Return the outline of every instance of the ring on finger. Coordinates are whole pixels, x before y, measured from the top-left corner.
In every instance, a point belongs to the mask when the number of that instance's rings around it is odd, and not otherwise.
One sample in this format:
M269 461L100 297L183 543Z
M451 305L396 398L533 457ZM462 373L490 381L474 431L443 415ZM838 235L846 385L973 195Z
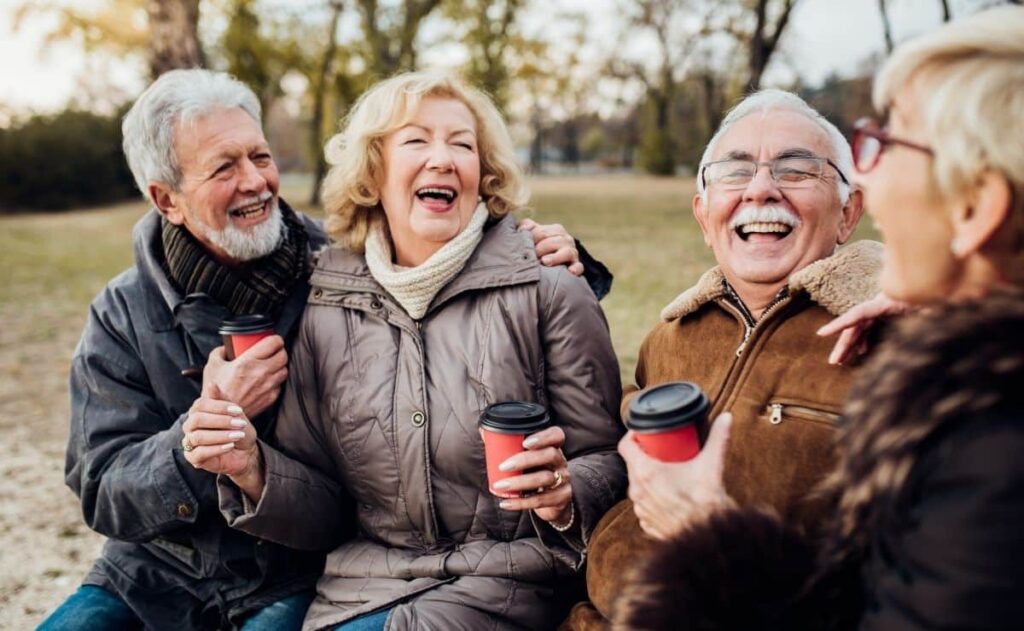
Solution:
M185 433L182 440L182 445L183 451L187 452L191 452L195 449L195 445L191 442L191 433Z
M553 490L561 486L566 482L561 472L556 470L554 473L554 480L553 484L549 488L549 490Z

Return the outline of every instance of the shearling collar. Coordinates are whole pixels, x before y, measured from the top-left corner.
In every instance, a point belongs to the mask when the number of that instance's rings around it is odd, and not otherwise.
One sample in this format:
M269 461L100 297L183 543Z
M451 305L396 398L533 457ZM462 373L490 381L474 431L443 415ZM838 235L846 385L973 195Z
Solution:
M853 306L874 296L878 291L878 276L882 260L882 244L876 241L862 240L840 249L833 255L815 262L796 272L790 277L788 285L791 294L804 290L813 301L834 315L840 315ZM670 321L690 314L706 303L724 297L724 275L717 265L703 274L695 285L682 293L661 311L661 318L665 321Z

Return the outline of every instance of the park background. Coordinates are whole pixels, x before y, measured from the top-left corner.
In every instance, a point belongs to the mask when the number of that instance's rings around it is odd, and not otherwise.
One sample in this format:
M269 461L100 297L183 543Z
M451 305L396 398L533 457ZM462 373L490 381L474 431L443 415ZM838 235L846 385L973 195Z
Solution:
M993 0L254 0L0 0L0 345L0 629L30 629L77 586L103 543L82 521L77 501L63 483L69 361L92 297L132 260L130 229L145 211L120 152L120 117L149 80L170 68L200 66L231 72L255 89L262 102L266 132L282 174L282 194L293 206L319 217L318 183L323 174L322 146L357 97L372 83L403 69L426 68L459 72L491 95L508 118L533 195L528 213L540 222L561 222L616 274L612 294L603 301L624 380L630 379L640 342L662 307L714 262L690 213L694 168L704 145L728 108L749 91L763 86L794 90L847 132L857 117L871 113L870 81L891 46L949 21L1002 2ZM876 237L867 220L853 238Z

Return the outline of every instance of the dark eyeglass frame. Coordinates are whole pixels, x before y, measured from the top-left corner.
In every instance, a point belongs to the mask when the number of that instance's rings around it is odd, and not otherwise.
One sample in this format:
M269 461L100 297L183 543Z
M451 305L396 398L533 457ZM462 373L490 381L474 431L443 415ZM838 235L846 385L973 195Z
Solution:
M925 153L930 156L934 157L934 150L930 147L890 135L885 127L881 126L876 120L870 117L862 117L855 122L852 143L854 168L860 173L867 173L874 169L889 146L894 145L902 146ZM880 145L878 150L871 159L869 164L863 164L860 158L865 137L875 139Z
M708 167L714 164L729 162L747 162L755 165L755 174L751 179L756 176L756 171L762 166L768 166L771 173L772 166L777 160L794 159L804 159L821 160L834 169L843 183L849 185L850 183L839 167L829 158L818 156L786 156L781 158L776 158L772 160L758 162L753 160L733 159L719 160L706 163L701 166L701 184L703 189L707 190L706 172ZM778 181L772 172L772 179L777 183Z

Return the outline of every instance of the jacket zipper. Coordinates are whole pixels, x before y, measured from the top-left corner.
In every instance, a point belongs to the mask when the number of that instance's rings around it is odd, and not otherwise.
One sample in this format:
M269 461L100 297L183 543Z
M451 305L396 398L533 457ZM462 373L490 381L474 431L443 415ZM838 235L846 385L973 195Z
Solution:
M710 411L709 418L712 418L724 410L727 402L727 395L730 395L737 374L742 372L745 362L743 352L752 339L756 337L757 332L763 328L763 324L770 319L769 316L783 307L793 302L794 298L790 295L777 301L768 308L754 326L750 326L745 318L738 308L726 299L717 302L734 316L744 327L744 337L736 350L735 357L716 395L712 400L716 402Z
M839 415L834 413L803 406L793 405L787 405L780 403L773 403L768 406L769 416L769 422L773 425L782 424L784 411L789 414L805 420L833 424L839 419Z

